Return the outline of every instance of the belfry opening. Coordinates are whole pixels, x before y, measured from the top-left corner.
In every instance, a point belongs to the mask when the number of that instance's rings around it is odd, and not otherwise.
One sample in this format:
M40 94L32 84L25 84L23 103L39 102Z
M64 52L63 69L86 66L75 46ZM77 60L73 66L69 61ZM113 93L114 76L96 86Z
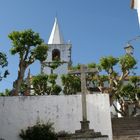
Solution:
M60 51L58 49L54 49L52 52L52 61L60 61Z

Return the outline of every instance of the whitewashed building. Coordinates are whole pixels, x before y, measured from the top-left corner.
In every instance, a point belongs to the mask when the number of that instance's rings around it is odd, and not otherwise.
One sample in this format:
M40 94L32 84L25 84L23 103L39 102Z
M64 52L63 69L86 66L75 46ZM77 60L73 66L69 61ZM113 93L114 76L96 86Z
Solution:
M48 56L46 60L42 65L41 68L41 72L46 73L44 74L49 74L53 73L58 74L57 85L58 83L61 87L62 86L61 81L61 76L62 74L66 74L68 73L68 69L71 65L72 61L71 60L71 52L72 44L69 43L71 42L65 43L65 42L62 35L58 22L57 18L55 18L54 24L48 41L48 45L47 43L49 49L48 50ZM58 60L61 64L56 69L52 70L49 66L50 65L56 60Z

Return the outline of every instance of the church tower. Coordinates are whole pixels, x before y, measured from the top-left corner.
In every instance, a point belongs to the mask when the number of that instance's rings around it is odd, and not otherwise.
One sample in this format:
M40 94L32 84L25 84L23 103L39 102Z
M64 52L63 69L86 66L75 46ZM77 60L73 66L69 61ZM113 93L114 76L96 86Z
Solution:
M71 64L71 51L72 45L69 43L71 42L65 43L61 32L60 29L57 18L56 17L54 23L48 42L48 55L46 61L43 63L46 65L42 65L41 72L46 73L44 74L49 74L53 73L58 74L57 84L62 85L61 80L61 76L62 74L66 74L68 73L68 69ZM56 60L56 59L60 61L61 64L56 69L52 71L52 69L48 66L51 65L52 62Z

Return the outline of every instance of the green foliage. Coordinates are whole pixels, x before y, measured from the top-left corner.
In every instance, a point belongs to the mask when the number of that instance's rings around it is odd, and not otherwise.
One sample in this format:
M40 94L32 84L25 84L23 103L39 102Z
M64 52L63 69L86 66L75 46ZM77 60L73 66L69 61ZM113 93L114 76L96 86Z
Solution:
M0 81L4 78L8 77L7 76L8 74L9 76L9 74L8 70L5 70L5 67L9 66L8 65L7 57L5 53L0 52L0 68L1 66L0 75Z
M134 69L134 67L137 63L134 57L130 55L127 54L119 58L119 62L122 72L124 72L128 70Z
M100 60L100 64L99 64L102 70L104 70L108 73L110 73L110 72L113 68L118 62L119 61L118 58L114 58L113 56L110 56L106 57L102 57Z
M104 84L107 80L108 83L109 79L107 75L96 75L94 76L93 76L92 80L94 84L96 87L101 86L105 87Z
M11 90L9 89L5 89L5 91L0 93L0 96L10 96L10 94Z
M139 88L140 81L139 77L133 76L131 77L130 77L127 84L123 84L120 89L119 94L116 95L118 96L116 96L120 104L121 108L118 112L121 113L122 116L135 116L137 112L137 108L140 108L139 99L140 101L140 86ZM133 110L130 115L130 113L128 113L128 107L130 104L133 105Z
M127 85L126 84L126 79L128 79L131 72L133 73L133 70L137 67L135 67L137 63L134 57L130 55L126 54L126 55L116 58L112 56L102 57L100 60L99 64L94 64L90 66L98 68L99 72L99 74L98 75L94 75L92 76L92 80L95 86L97 86L101 93L109 93L110 97L110 103L112 106L113 101L117 99L118 99L119 102L121 107L122 108L118 111L116 107L115 109L124 116L128 115L127 114L127 111L126 106L128 106L128 103L135 104L135 105L140 103L138 103L140 92L139 86L140 82L140 78L130 76L130 78ZM105 75L101 75L105 72L108 73Z
M95 63L90 63L89 65L88 63L88 68L97 68L97 64Z
M17 53L21 54L19 55L24 55L24 51L25 52L29 50L29 46L30 47L34 46L39 45L44 42L42 41L44 40L40 39L39 34L34 32L30 29L29 30L21 31L14 31L7 36L12 40L12 43L13 47L11 49L11 54L13 55Z
M47 52L48 51L48 47L44 44L39 45L37 48L34 49L34 55L35 59L40 60L42 63L45 59L46 61L47 55L46 51Z
M81 65L82 64L78 64L75 66L73 66L69 69L74 70L79 70Z
M56 85L52 85L51 89L51 93L49 94L54 95L59 95L59 94L62 90L62 89L59 85L55 84Z
M30 29L29 30L19 31L14 31L8 35L12 42L12 46L13 46L10 51L12 55L18 54L19 56L19 65L18 76L15 85L15 93L17 96L20 90L20 87L23 82L25 72L28 66L35 62L37 60L41 61L41 62L46 60L48 47L46 46L48 45L43 44L43 40L40 37L38 33L36 33Z
M45 60L47 56L47 52L48 48L44 43L43 45L43 41L40 37L38 33L36 33L30 29L29 30L21 31L14 31L11 33L10 33L8 37L11 39L12 43L11 53L12 55L19 54L21 60L23 60L30 64L31 63L32 63L36 60L44 61Z
M25 80L23 80L23 82L21 84L20 88L20 92L23 96L24 94L28 88L28 86Z
M130 80L131 83L133 83L135 88L137 88L139 86L140 82L140 78L137 76L131 76L129 80Z
M45 93L49 93L50 89L48 86L48 75L43 75L45 74L41 75L42 74L35 76L34 76L32 80L32 82L34 89L35 93L39 95L44 95Z
M55 74L48 75L46 74L40 74L38 75L33 77L32 82L35 92L35 94L40 95L48 94L49 95L57 95L61 92L61 88L60 86L56 84L57 75Z
M61 77L62 83L64 87L63 88L63 92L65 95L69 95L76 94L76 93L81 91L81 84L80 77L70 74L66 74L68 75L62 75ZM77 64L79 65L73 66L69 69L71 70L80 70L80 68L81 64Z
M99 65L101 69L101 73L103 71L107 72L107 75L105 76L100 74L94 77L93 76L93 81L97 83L98 83L99 89L100 87L101 92L104 92L104 82L108 81L108 92L111 92L111 98L112 96L114 100L116 95L117 98L120 91L124 80L125 82L125 79L129 74L132 69L135 68L136 62L136 60L130 55L125 55L119 58L117 58L110 56L104 57L100 59L100 61L98 65L95 65L98 67ZM118 65L119 64L120 64L121 70L121 72L119 72L117 67ZM106 90L105 91L106 93Z
M140 78L136 76L131 76L129 79L128 84L122 86L122 88L120 92L120 97L128 100L132 102L131 103L138 101L139 103L140 97L139 98L140 92L140 86L139 88L140 82Z
M137 91L137 96L136 97L139 102L140 98L140 88L138 88Z
M57 140L57 135L54 131L54 128L52 127L52 123L51 123L47 122L49 123L43 124L37 123L37 124L33 126L29 126L26 130L21 130L20 134L19 135L21 139L22 137L22 140Z
M73 75L67 74L69 75L62 75L61 80L62 78L62 83L64 87L63 92L65 95L69 95L76 94L76 93L81 91L81 82L79 77Z
M49 77L49 81L52 85L56 84L57 74L50 74Z
M134 100L135 98L135 93L136 91L133 85L129 83L126 85L122 86L121 93L120 91L121 98L126 98L128 100Z
M54 70L55 69L59 67L62 63L58 60L53 60L53 61L49 66L50 68Z
M0 52L0 66L3 68L7 66L8 64L7 57L5 53Z

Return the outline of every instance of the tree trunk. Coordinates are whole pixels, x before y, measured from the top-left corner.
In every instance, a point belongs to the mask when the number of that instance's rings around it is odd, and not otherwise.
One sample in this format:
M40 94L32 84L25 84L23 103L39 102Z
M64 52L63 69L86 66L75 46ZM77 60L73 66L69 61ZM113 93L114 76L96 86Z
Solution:
M17 79L14 86L15 90L14 95L17 96L19 95L21 85L23 81L24 76L26 68L27 68L25 64L24 66L24 62L20 62L19 66L18 75Z

